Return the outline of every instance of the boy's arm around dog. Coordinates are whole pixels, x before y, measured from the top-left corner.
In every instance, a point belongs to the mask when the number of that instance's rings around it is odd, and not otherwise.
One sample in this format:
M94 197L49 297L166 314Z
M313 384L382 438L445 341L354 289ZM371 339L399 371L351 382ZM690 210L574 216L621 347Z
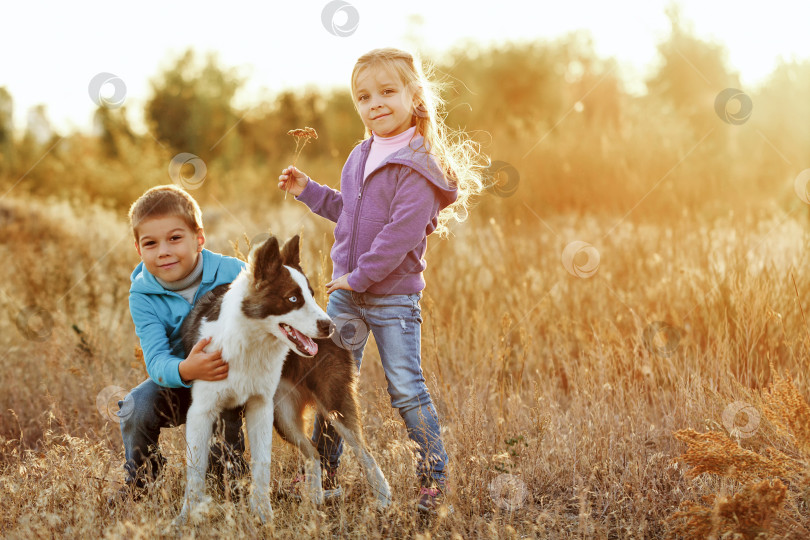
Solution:
M179 364L184 359L172 354L166 328L155 311L143 294L137 293L131 293L129 299L131 316L144 354L144 359L148 375L158 385L171 388L189 387L192 385L184 383L179 373Z
M129 302L131 314L144 356L147 372L152 380L158 385L171 388L190 387L182 379L179 372L179 363L186 359L179 328L193 306L178 294L164 289L140 263L132 273ZM232 282L246 265L242 261L203 249L203 275L195 299L201 298L205 293L220 285Z

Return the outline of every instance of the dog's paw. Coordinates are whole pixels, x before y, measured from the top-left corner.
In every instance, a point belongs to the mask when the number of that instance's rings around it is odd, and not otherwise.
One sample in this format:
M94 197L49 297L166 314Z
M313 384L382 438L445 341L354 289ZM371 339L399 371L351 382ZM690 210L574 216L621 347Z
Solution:
M324 504L325 499L323 487L320 478L320 471L317 471L318 476L308 476L307 494L315 505L319 506Z
M193 506L192 501L187 497L186 497L180 513L173 522L178 525L185 525L188 521L189 516Z
M175 519L171 521L170 525L163 532L163 534L168 535L173 535L180 529L187 525L189 513L188 508L185 503L180 513Z
M390 489L387 485L383 487L384 489L376 492L376 507L378 510L382 510L386 509L392 505L392 499Z
M389 497L377 497L376 502L376 508L379 510L384 510L390 507L392 503L392 499Z
M193 500L186 499L180 513L172 522L173 527L181 527L187 525L190 521L193 523L198 523L211 512L214 500L209 496L204 495L199 497L194 497Z
M313 499L314 504L319 506L324 504L325 500L324 493L322 489L317 491L313 494L312 501Z
M270 524L273 520L273 512L269 498L265 497L264 498L253 496L251 496L250 505L251 512L257 517L258 517L263 524Z

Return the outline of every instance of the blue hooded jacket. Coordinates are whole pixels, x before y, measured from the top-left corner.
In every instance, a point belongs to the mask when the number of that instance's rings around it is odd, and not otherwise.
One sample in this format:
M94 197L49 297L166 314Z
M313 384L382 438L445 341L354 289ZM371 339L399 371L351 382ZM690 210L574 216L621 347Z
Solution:
M131 284L129 301L130 311L143 352L147 372L152 380L158 385L171 388L186 387L191 385L184 384L179 374L179 363L186 358L179 330L182 323L193 306L178 293L163 288L156 279L140 262L131 275ZM201 296L219 285L231 283L247 265L243 261L202 249L203 267L201 282L194 298L195 303Z

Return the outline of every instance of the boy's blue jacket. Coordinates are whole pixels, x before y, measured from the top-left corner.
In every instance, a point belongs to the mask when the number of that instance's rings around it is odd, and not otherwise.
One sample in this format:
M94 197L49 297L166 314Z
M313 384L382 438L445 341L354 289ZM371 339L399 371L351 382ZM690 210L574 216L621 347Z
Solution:
M179 294L163 288L141 262L132 273L129 302L131 314L144 356L147 371L151 379L160 386L174 388L191 386L183 383L179 373L179 364L186 357L179 330L183 321L193 306ZM222 284L231 283L247 265L243 261L202 249L203 269L201 282L194 298L195 303L205 293Z

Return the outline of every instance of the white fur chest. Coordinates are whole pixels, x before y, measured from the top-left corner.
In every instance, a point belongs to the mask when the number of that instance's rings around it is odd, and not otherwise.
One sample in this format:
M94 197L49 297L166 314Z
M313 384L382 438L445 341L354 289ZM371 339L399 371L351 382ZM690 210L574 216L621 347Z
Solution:
M192 399L214 399L221 408L227 409L243 405L251 398L257 396L262 396L271 401L276 390L283 366L283 360L286 354L286 348L277 351L255 350L248 354L237 359L231 357L227 379L219 381L195 381L192 387ZM251 369L246 369L244 364L253 365ZM223 359L228 356L223 350Z
M214 399L221 408L231 408L243 405L253 396L264 396L271 401L277 387L284 361L289 350L286 346L264 328L265 321L245 318L240 310L241 290L247 283L238 281L223 298L220 315L216 321L206 321L200 325L200 336L212 336L212 342L206 347L206 351L222 350L222 359L229 363L228 377L220 381L195 381L192 387L192 399Z

